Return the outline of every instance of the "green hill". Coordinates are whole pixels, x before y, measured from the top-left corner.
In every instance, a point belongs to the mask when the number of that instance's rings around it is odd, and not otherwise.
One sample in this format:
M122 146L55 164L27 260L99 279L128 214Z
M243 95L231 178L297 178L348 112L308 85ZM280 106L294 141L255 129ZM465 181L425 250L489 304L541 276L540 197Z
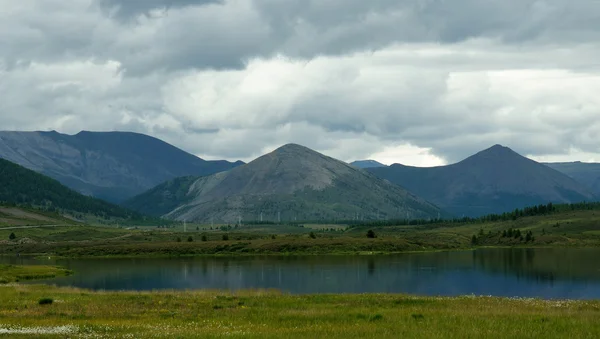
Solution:
M65 211L92 215L105 218L113 217L126 219L135 218L141 218L140 214L95 198L82 195L64 186L55 180L0 158L0 203L10 206L33 206L42 210L51 211Z

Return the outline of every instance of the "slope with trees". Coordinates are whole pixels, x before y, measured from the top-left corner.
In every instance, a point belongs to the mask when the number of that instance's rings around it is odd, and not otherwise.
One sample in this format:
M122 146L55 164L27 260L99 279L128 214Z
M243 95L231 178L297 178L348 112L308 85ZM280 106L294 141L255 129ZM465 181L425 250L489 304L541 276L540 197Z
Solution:
M111 217L124 218L141 218L140 214L95 198L82 195L64 186L55 180L27 169L21 166L0 158L0 203L6 206L33 206L48 211L68 211L93 215L105 218Z

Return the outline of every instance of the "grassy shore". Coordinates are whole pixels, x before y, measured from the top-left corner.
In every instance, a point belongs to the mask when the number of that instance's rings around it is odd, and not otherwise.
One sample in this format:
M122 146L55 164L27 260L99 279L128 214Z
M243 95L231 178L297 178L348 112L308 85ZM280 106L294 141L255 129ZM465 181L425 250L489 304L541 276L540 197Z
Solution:
M50 266L27 266L5 265L0 265L0 284L6 284L16 282L31 280L37 280L54 278L60 276L66 276L72 274L71 271L60 267Z
M311 225L304 227L289 225L246 225L225 230L220 228L208 229L207 225L190 226L185 233L182 229L147 227L132 228L83 226L79 225L15 229L0 228L0 255L33 254L68 257L104 257L224 255L302 255L388 253L466 249L481 247L600 247L600 211L567 211L549 215L525 217L514 220L477 223L454 223L442 222L424 225L371 226L346 228L329 225ZM504 236L505 231L519 229L522 236ZM372 239L366 237L368 230L373 230L377 238ZM529 241L524 235L529 233L533 236Z
M95 338L146 337L210 338L231 337L260 338L402 338L479 338L537 337L542 338L596 338L600 336L600 324L597 320L600 313L600 301L548 301L529 299L511 299L484 297L461 297L457 298L417 297L383 294L361 295L323 295L291 296L272 291L248 291L233 294L213 291L159 292L93 292L85 290L38 285L16 286L0 286L0 333L16 337L34 334L38 337L86 336ZM40 300L53 300L40 305Z

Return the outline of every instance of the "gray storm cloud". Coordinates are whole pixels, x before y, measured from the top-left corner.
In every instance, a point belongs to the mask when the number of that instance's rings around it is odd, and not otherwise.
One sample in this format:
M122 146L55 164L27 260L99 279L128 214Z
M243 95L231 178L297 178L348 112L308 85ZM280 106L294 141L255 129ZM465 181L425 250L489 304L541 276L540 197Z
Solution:
M596 1L520 1L432 0L414 1L370 0L238 0L208 1L42 0L22 2L0 0L0 97L1 129L53 129L70 133L82 130L131 130L152 134L194 153L212 158L249 159L286 142L298 142L346 160L366 157L391 147L411 144L452 162L495 143L503 143L521 152L538 156L596 154L600 140L600 79L598 59L600 52L600 3Z

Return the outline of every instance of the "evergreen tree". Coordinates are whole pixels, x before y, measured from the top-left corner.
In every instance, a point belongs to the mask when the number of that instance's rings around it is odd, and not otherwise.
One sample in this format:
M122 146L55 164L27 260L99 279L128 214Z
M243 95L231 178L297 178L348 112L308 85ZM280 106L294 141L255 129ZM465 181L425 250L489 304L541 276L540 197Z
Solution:
M530 231L529 230L526 234L525 240L526 242L530 242L534 240L533 233Z
M376 238L376 235L374 231L373 230L369 230L367 233L367 238Z
M14 232L10 234L9 237L10 240L15 240L16 238L16 236Z
M512 233L514 233L514 237L515 239L520 238L522 237L521 232L521 231L517 229Z

